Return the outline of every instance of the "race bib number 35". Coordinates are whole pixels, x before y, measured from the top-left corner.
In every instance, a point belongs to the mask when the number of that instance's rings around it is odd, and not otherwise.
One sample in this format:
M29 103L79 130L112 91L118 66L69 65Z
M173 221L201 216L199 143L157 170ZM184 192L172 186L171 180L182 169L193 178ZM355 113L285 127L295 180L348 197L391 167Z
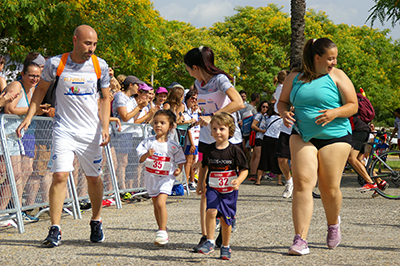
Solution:
M153 155L153 156L148 157L145 164L146 171L152 174L161 175L169 175L169 173L171 165L170 161L171 159L170 157L166 157Z
M209 186L214 189L221 193L228 193L234 190L233 189L231 182L233 182L231 181L237 178L236 172L233 170L229 171L210 172L209 179Z

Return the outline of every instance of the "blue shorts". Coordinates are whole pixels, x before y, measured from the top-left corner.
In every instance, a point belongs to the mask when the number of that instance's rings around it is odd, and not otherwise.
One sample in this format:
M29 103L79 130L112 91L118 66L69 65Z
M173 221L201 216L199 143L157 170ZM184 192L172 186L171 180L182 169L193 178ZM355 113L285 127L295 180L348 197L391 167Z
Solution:
M195 146L196 148L194 153L192 154L190 154L190 150L191 146L189 145L187 145L185 151L184 150L184 155L198 155L198 146Z
M24 134L24 135L21 140L22 140L22 143L23 147L20 147L22 152L20 153L23 155L33 158L35 157L35 145L36 141L35 140L35 136L32 134Z
M218 209L218 215L223 217L227 225L232 225L232 222L236 214L237 203L238 195L238 190L235 190L229 193L223 194L212 188L207 185L206 197L207 199L207 209Z

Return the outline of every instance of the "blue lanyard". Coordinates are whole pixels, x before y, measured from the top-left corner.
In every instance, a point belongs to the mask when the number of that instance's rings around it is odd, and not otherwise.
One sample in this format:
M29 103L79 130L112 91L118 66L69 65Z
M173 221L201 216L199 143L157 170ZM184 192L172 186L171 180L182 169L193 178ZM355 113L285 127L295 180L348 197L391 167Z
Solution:
M26 100L28 106L29 108L30 104L28 100L27 94L23 84L21 84L23 83L19 81L24 91Z

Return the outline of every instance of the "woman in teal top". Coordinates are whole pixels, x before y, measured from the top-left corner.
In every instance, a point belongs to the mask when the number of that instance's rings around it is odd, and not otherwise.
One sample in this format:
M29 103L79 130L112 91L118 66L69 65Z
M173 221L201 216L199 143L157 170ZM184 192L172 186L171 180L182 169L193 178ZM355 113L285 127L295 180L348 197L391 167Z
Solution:
M328 231L327 242L328 248L335 248L341 241L340 222L340 211L342 199L340 184L343 170L351 148L351 128L347 118L357 112L358 105L355 90L353 84L344 72L336 68L338 51L337 46L330 40L326 38L308 40L304 48L302 65L300 69L294 71L286 78L278 105L278 109L287 127L295 126L290 139L290 146L292 162L292 172L294 184L292 207L292 211L295 233L293 244L289 249L289 254L298 255L310 254L306 240L311 220L313 209L312 190L318 180L319 187L328 225Z

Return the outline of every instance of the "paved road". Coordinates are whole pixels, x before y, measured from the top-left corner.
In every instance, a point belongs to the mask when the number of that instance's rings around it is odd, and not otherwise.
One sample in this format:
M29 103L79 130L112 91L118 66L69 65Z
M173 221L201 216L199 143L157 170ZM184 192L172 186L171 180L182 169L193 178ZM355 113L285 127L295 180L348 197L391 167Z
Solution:
M232 235L231 244L233 252L231 262L218 261L219 250L208 256L191 253L192 248L200 240L199 217L199 197L195 195L169 198L168 203L169 219L168 223L170 242L166 247L160 248L152 245L157 227L154 219L151 201L124 204L121 211L112 206L103 210L103 217L106 240L101 244L93 244L89 242L89 227L90 211L84 212L82 220L74 220L71 216L65 215L62 222L62 245L56 249L42 248L40 244L47 234L49 219L43 218L37 223L26 225L26 233L19 234L17 228L0 228L0 265L156 265L215 265L221 263L228 263L232 265L400 265L400 201L391 201L380 197L373 200L370 192L362 194L355 191L357 185L355 176L346 173L342 181L343 205L341 214L343 240L339 247L330 251L326 246L326 233L327 228L321 201L315 200L314 214L308 239L311 255L299 257L285 255L295 236L291 218L291 199L287 200L281 197L283 188L276 185L276 181L263 181L262 186L255 186L247 181L241 186L238 207L238 230Z

